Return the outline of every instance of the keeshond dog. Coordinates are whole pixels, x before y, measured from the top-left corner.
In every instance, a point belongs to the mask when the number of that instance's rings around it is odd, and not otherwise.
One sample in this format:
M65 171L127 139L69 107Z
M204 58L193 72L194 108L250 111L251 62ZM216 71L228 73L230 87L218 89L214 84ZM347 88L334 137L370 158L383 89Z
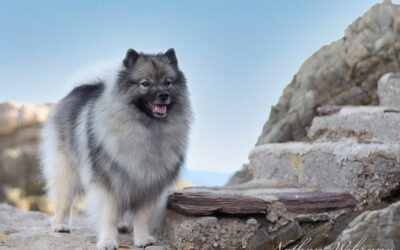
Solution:
M105 79L100 78L75 88L70 93L54 106L43 130L43 138L41 146L41 157L43 174L46 181L48 194L55 202L55 212L52 222L52 229L57 232L70 232L69 221L71 207L75 197L83 190L86 195L86 202L90 213L96 221L98 233L97 249L117 249L118 224L122 217L133 218L127 222L133 226L134 241L135 247L143 247L155 243L155 239L150 233L149 222L156 215L153 208L165 206L163 193L176 179L183 163L188 142L188 134L192 115L186 81L184 75L180 69L174 49L158 54L137 53L134 49L129 49L118 70Z

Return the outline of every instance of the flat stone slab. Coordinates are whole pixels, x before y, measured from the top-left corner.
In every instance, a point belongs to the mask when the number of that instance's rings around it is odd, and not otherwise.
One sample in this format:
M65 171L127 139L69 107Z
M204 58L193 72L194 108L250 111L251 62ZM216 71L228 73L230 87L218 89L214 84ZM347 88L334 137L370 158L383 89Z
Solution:
M164 221L156 229L157 246L146 247L145 250L156 249L242 249L252 245L258 245L269 246L271 250L276 249L281 241L286 242L300 238L303 233L297 221L289 222L272 233L267 229L264 217L220 218L210 216L190 217L175 213L171 211L167 211ZM41 212L23 211L10 206L4 203L0 204L0 249L24 249L41 250L45 249L64 250L70 250L83 249L87 250L96 249L96 230L89 221L87 216L81 212L72 217L71 233L55 233L50 231L50 215ZM118 250L129 249L139 249L134 247L131 233L120 234L118 235L120 247ZM267 235L270 238L259 238L260 233Z
M355 199L351 194L313 191L309 191L304 189L289 187L265 187L260 186L242 190L243 186L239 185L237 186L230 186L216 189L214 188L188 188L181 191L176 191L169 195L168 202L168 208L176 212L193 216L216 215L245 216L245 215L268 214L275 202L283 203L287 211L293 213L316 213L351 207L357 205Z
M386 106L399 107L400 107L400 73L389 73L385 74L379 79L378 84L378 88L377 93L379 97L380 105Z
M356 140L347 140L345 141L328 142L322 141L309 143L305 142L298 142L267 144L255 147L251 152L249 157L250 159L249 168L255 180L259 180L265 183L284 185L299 185L303 187L317 188L318 190L328 192L348 192L354 195L358 199L380 199L389 196L391 191L396 189L399 185L400 175L400 144L387 142L385 143L364 141L360 142Z
M71 233L57 233L51 232L50 225L50 215L41 212L23 211L8 205L4 203L0 203L0 249L30 249L35 250L52 249L57 250L96 249L96 230L85 214L81 212L72 217L71 228ZM181 215L168 211L163 222L157 230L155 234L158 241L156 246L147 247L146 249L198 249L197 246L202 245L206 249L211 249L215 246L227 249L231 246L237 249L247 246L247 243L260 226L259 221L253 218L234 218L218 219L215 217L198 217L194 218ZM129 249L139 249L134 247L131 233L120 234L118 236L120 246L118 250ZM279 236L284 236L286 232L282 232Z
M336 139L348 137L354 137L362 140L366 140L370 139L382 141L389 141L400 142L400 108L364 106L352 107L325 106L318 109L324 116L314 117L312 124L308 131L308 137L313 140L322 139Z

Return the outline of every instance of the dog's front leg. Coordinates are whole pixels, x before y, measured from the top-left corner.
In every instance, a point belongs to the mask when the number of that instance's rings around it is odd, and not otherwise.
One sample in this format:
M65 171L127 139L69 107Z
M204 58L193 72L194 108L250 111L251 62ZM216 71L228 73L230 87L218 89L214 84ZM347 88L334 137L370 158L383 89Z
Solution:
M88 202L89 208L94 216L97 224L98 237L97 242L97 248L101 250L114 250L118 248L118 232L117 227L119 215L118 209L117 200L113 194L107 189L100 185L92 184L88 191Z
M156 242L156 239L152 236L150 234L150 230L151 216L153 216L154 207L157 206L157 201L150 201L152 202L147 202L139 208L135 209L134 214L134 221L133 225L134 237L134 242L135 246L139 248L143 248L147 246L152 245Z

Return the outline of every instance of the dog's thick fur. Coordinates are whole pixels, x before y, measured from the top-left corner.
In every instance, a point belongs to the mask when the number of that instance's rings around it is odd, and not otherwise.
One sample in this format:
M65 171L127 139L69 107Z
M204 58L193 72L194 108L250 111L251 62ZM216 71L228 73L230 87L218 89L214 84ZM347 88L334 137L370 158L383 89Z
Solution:
M134 243L138 248L152 244L156 241L150 234L149 222L152 217L156 217L154 209L164 205L163 192L176 180L185 157L191 115L191 111L185 77L178 67L175 51L171 49L164 53L153 55L138 53L130 48L118 71L105 79L95 79L92 83L78 86L57 104L53 108L43 130L43 138L41 150L42 169L47 185L48 194L56 203L55 214L52 221L53 230L59 232L69 232L69 217L73 200L82 189L85 193L89 211L97 223L98 235L97 248L102 249L114 249L118 248L117 235L117 224L123 216L128 218L134 217L129 223L133 225L134 235Z

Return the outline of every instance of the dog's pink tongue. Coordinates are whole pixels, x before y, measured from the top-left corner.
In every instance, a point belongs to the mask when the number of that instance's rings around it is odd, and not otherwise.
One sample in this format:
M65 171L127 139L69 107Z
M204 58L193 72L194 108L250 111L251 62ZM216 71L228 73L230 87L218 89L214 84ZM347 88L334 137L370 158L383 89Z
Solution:
M154 104L153 109L152 111L156 113L162 114L162 115L166 113L167 112L167 108L166 105L155 105Z

